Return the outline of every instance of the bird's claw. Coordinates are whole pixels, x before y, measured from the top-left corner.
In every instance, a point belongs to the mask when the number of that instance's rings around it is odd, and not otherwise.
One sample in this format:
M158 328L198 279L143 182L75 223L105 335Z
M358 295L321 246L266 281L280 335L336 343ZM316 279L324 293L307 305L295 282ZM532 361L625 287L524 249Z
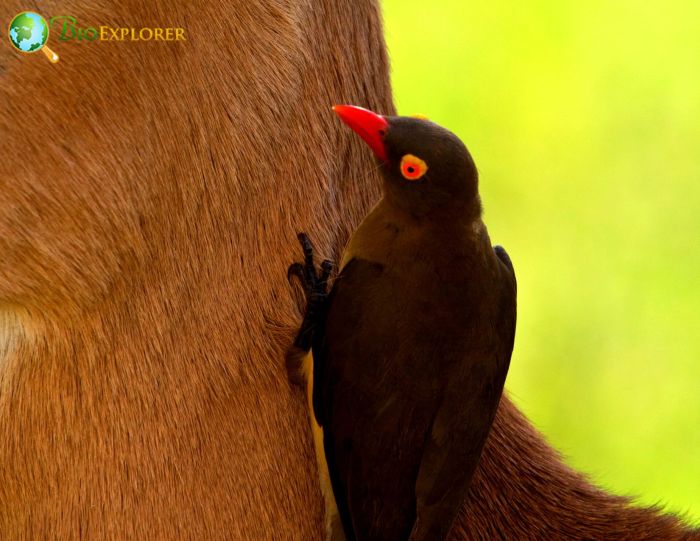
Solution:
M294 277L298 278L303 288L306 300L305 315L299 332L295 341L295 345L306 351L310 350L313 331L317 318L328 293L328 281L333 269L333 263L329 260L324 260L318 270L314 264L314 248L309 237L304 233L299 233L297 237L303 250L304 258L304 263L295 262L288 268L287 275L290 284Z
M308 304L317 299L324 298L327 294L328 284L328 280L333 269L333 263L329 260L324 260L321 264L319 272L314 265L314 248L308 236L304 233L298 233L298 238L304 254L304 264L296 262L289 266L287 273L287 277L290 283L293 277L298 278L302 285L306 296L308 311Z

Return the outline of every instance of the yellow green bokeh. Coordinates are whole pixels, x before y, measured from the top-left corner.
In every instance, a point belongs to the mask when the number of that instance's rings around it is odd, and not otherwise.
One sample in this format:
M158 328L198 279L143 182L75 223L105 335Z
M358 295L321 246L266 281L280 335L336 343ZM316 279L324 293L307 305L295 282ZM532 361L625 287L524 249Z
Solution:
M505 245L514 262L519 282L519 327L507 387L512 397L570 463L607 488L700 520L700 30L700 3L695 0L613 1L537 0L530 2L448 0L430 3L413 0L383 0L383 5L396 101L401 114L422 113L459 134L471 150L481 172L481 191L492 241Z

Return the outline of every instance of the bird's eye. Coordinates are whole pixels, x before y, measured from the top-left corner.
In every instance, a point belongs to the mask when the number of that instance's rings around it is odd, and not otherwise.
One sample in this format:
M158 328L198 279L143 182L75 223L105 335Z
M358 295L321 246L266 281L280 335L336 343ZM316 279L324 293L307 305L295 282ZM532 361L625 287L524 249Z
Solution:
M419 158L411 154L403 155L400 166L401 173L406 180L414 181L419 179L427 172L428 168L427 164Z

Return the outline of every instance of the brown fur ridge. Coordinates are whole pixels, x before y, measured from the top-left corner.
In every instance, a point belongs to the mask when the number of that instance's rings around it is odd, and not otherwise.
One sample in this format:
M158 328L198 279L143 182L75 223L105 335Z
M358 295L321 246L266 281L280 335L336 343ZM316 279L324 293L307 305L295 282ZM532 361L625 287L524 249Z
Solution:
M337 257L350 232L377 197L379 181L366 148L338 124L328 108L334 103L354 103L392 114L393 108L378 7L373 0L260 0L144 2L140 0L49 1L37 6L13 0L0 6L0 21L8 22L19 10L36 9L46 16L71 14L83 26L180 26L186 28L186 42L108 43L49 42L62 59L53 66L41 54L19 55L4 40L0 49L0 539L321 539L323 511L303 393L287 383L283 354L301 317L284 278L287 266L296 257L296 231L309 231L322 254ZM691 536L678 519L637 508L595 489L563 465L511 404L504 400L455 539L527 538L680 539Z

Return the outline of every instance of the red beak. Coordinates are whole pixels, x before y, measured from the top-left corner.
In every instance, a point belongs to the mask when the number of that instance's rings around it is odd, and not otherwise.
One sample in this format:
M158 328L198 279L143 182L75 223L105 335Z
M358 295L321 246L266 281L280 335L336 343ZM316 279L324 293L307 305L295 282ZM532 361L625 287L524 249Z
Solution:
M354 131L365 141L379 159L384 162L388 161L387 151L383 141L384 136L388 129L389 125L387 121L384 117L364 108L348 105L337 105L332 108L343 122L349 126Z

